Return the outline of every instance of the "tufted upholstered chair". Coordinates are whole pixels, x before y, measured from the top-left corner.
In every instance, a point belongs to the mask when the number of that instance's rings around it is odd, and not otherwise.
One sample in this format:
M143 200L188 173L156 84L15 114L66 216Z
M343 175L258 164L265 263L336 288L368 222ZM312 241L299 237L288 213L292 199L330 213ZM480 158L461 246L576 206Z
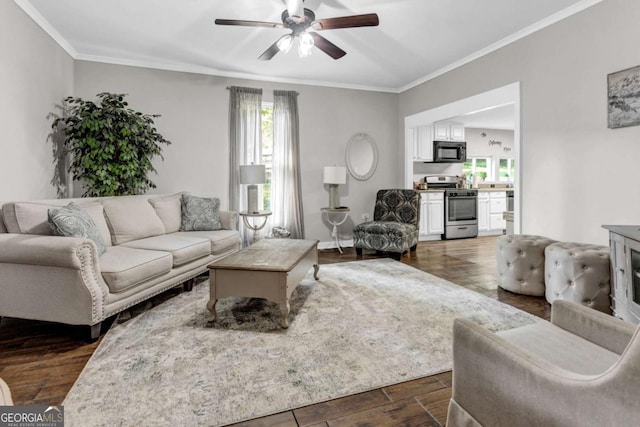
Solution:
M545 250L545 279L546 289L545 294L546 300L550 303L558 299L564 299L578 303L606 313L611 313L610 288L610 266L609 247L597 245L565 242L558 242L547 246Z
M557 299L552 305L551 322L542 321L506 331L494 333L466 319L455 319L453 329L453 385L447 420L447 427L500 426L572 426L589 427L638 425L640 418L640 406L637 399L640 388L640 327L578 304Z
M362 255L363 249L392 253L394 257L399 260L404 252L415 252L417 247L419 230L420 200L420 195L417 191L404 189L387 189L377 191L373 221L358 224L353 230L354 245L358 255Z
M545 237L532 235L507 235L497 238L497 251L496 255L499 287L515 293L536 296L545 296L545 248L556 241Z

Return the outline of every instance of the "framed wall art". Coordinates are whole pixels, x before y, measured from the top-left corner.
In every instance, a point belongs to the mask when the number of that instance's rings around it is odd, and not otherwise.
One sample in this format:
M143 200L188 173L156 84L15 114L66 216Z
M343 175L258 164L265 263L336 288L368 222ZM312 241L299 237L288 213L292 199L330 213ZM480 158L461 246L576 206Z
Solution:
M609 74L607 78L608 86L608 128L616 128L640 125L640 66L635 67Z

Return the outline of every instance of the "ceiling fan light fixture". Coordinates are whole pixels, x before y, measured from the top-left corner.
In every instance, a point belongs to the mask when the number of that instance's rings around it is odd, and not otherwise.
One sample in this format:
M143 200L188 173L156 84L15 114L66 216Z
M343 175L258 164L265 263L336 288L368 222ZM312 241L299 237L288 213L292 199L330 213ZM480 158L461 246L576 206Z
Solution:
M314 40L312 36L307 32L303 32L298 35L299 41L298 49L300 57L306 57L310 55L314 46Z
M284 53L288 53L290 50L293 44L293 36L291 35L286 35L280 39L277 43L277 46L280 51Z

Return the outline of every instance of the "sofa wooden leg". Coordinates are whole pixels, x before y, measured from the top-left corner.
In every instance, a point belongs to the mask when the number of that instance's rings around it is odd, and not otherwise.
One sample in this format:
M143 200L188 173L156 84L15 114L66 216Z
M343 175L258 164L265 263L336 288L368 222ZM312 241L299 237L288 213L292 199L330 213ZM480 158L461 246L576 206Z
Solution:
M190 279L183 283L183 290L186 292L190 292L193 290L194 282L195 284L195 279Z
M97 323L97 324L89 326L89 334L90 334L89 338L89 342L94 342L99 338L101 330L102 322Z

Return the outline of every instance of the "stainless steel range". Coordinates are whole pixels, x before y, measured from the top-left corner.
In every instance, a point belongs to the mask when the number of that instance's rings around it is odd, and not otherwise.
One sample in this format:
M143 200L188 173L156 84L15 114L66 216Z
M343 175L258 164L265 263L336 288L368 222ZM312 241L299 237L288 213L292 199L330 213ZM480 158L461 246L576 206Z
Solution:
M426 176L424 179L430 189L445 189L444 215L445 221L445 232L442 239L472 238L478 236L478 190L457 188L458 180L458 176L452 176L441 175L437 176Z

